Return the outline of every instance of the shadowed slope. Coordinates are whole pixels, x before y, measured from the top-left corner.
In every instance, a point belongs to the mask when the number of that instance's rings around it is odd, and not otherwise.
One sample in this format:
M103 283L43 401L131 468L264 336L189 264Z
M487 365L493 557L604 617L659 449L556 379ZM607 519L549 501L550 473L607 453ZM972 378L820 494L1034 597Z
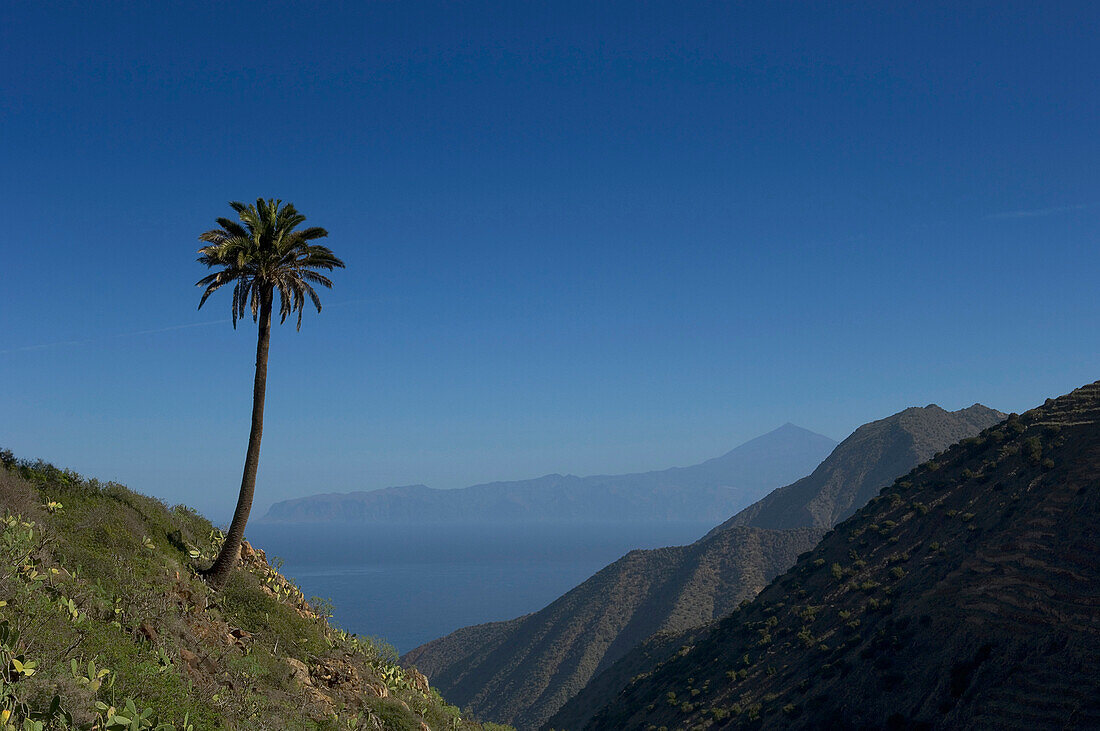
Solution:
M920 460L947 448L955 440L973 435L1004 417L1000 412L978 405L952 413L933 405L923 408L910 408L886 418L862 426L840 444L811 475L791 485L777 490L708 534L704 541L728 532L748 517L762 516L770 523L791 526L812 526L815 521L807 505L828 506L826 513L855 501L865 502L882 487L918 464ZM585 688L566 703L547 723L548 727L573 729L582 727L599 708L626 686L630 679L672 656L701 632L697 625L682 625L679 631L664 632L632 648L619 660L595 676Z
M778 532L751 526L728 526L689 546L632 552L540 612L510 622L467 628L411 651L403 660L422 669L448 696L488 718L531 729L543 724L591 680L654 633L673 634L702 625L733 610L741 600L753 596L771 576L793 564L796 555L811 548L826 528L809 526ZM856 494L870 481L882 485L917 464L916 451L945 449L957 433L974 434L981 428L972 425L973 414L984 406L953 413L934 407L910 409L860 429L826 458L828 480L820 482ZM601 699L570 718L586 718L603 703ZM634 673L611 682L616 693Z
M694 638L694 646L634 681L589 724L596 729L715 727L746 724L769 728L1100 728L1100 547L1095 530L1100 513L1100 382L991 428L897 480L746 606Z

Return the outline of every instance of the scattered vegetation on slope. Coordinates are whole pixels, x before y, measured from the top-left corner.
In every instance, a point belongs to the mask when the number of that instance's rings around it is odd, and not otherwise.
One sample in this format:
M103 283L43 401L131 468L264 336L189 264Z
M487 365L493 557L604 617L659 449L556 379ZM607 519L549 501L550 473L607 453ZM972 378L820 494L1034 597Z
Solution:
M591 727L603 729L756 726L776 728L858 727L863 728L1094 728L1100 726L1100 627L1096 622L1100 576L1100 547L1094 533L1100 510L1100 385L1095 383L963 441L892 484L747 605L711 629L680 654L639 677L593 719Z
M845 516L864 504L882 488L929 457L963 438L973 436L1004 418L1003 413L978 405L951 413L933 405L921 408L909 408L886 418L863 425L847 438L808 476L790 485L778 489L710 532L701 544L735 530L737 526L756 525L799 527L820 526L818 536L834 524L837 516ZM676 631L662 632L631 649L612 665L604 669L550 718L546 725L553 728L577 729L583 727L593 715L635 677L697 642L709 631L697 623ZM792 556L781 568L785 570L795 563ZM729 607L721 616L729 613L735 607Z
M423 675L397 666L395 651L384 643L351 635L329 625L323 600L306 601L299 588L283 577L261 552L244 543L241 562L221 592L212 593L193 568L210 563L220 547L222 534L188 507L171 507L114 483L104 483L40 462L19 461L5 450L0 459L0 730L30 731L53 729L151 730L262 729L482 729L445 703Z

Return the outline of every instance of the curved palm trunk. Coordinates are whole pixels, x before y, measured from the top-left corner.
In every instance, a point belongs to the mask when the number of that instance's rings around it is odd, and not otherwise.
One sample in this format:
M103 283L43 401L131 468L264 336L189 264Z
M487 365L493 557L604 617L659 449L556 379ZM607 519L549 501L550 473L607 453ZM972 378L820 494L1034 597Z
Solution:
M222 548L214 563L204 574L209 585L216 589L223 586L239 559L240 548L253 500L263 427L263 420L273 297L273 291L269 288L261 294L251 430L237 505Z

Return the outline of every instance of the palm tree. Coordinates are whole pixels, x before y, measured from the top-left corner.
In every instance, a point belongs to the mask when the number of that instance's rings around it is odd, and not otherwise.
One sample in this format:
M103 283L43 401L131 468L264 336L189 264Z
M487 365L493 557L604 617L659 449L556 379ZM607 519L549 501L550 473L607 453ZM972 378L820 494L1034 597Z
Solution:
M198 239L208 244L199 249L198 262L219 270L199 280L196 285L206 287L199 304L200 309L210 295L224 285L234 283L232 306L233 327L249 311L258 325L258 333L251 427L238 501L225 541L214 563L203 575L213 588L222 587L239 558L240 547L254 495L262 433L271 320L275 291L280 295L280 323L295 311L298 315L297 324L299 330L307 296L320 313L322 305L312 284L331 288L333 282L318 271L344 267L344 263L326 247L309 242L327 236L327 230L317 227L294 230L307 219L292 204L272 199L258 199L254 206L232 201L229 205L239 214L240 223L226 218L215 219L220 227L201 234Z

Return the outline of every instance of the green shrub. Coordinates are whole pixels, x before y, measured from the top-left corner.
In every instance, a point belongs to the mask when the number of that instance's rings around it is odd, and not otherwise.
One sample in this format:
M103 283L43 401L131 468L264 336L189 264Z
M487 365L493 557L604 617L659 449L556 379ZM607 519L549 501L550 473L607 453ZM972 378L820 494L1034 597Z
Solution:
M1024 443L1025 448L1027 451L1027 456L1030 462L1035 463L1039 463L1042 455L1042 446L1040 438L1036 436L1033 436L1026 439Z
M307 660L310 655L319 656L325 652L326 645L320 625L300 615L289 605L264 592L258 579L249 572L235 571L221 592L221 605L227 616L235 625L249 632L259 640L273 646L277 640L286 653L301 660Z

